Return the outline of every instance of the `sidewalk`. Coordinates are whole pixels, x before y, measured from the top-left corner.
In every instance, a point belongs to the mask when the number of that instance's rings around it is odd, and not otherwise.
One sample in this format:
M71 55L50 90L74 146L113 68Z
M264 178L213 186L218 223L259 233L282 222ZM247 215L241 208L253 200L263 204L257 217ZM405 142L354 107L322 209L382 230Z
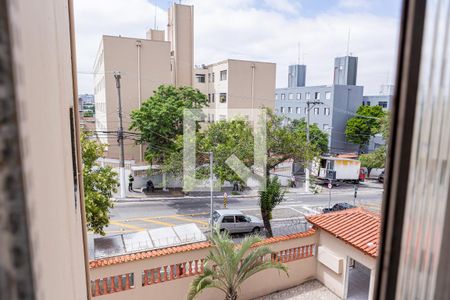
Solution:
M182 193L180 189L176 190L171 190L167 191L157 190L151 194L146 194L138 192L127 192L127 198L121 198L117 196L110 198L115 202L143 202L152 201L169 200L192 199L199 199L203 198L210 197L210 191L205 192L201 191L193 192L186 194ZM238 194L233 194L231 188L225 188L223 191L213 192L213 196L216 200L218 198L223 199L225 193L227 193L227 199L240 198L251 198L260 197L257 191L247 190ZM312 195L312 192L305 192L303 188L287 188L286 194L297 194Z

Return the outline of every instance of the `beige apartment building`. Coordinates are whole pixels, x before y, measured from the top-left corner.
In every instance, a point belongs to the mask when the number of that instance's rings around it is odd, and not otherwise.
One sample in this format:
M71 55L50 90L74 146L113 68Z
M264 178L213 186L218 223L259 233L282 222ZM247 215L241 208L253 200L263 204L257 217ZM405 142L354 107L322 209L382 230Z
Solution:
M147 36L151 39L139 39L123 37L103 36L98 52L94 69L94 87L96 114L96 128L100 141L107 145L106 152L106 157L113 158L119 158L120 148L118 144L116 132L119 126L118 109L118 95L114 72L121 72L121 92L124 130L128 132L131 120L130 115L131 111L140 107L141 103L151 96L158 86L171 83L170 48L170 43L163 40L163 33L156 31L150 31ZM143 157L143 148L131 139L125 139L125 160L141 161Z
M116 36L103 36L99 48L94 65L94 90L96 110L96 131L101 142L107 144L106 153L107 158L118 159L120 155L120 149L117 139L117 131L119 126L118 111L118 94L114 76L114 72L121 72L121 89L123 120L123 127L125 131L129 131L131 111L139 108L142 102L149 98L160 85L167 84L174 84L178 86L192 85L193 48L193 6L173 4L169 10L168 40L166 40L164 31L151 29L147 31L145 39ZM135 143L135 136L125 135L125 159L132 164L142 162L145 148Z
M120 155L116 132L119 126L118 115L118 98L114 72L121 72L121 88L123 119L124 131L129 131L131 111L140 107L141 103L150 97L158 86L165 84L173 84L177 86L192 86L207 95L210 102L210 108L215 112L208 112L210 120L228 118L233 109L246 109L266 107L274 109L274 101L276 65L272 63L229 59L202 67L194 67L194 36L193 31L194 7L187 5L173 4L170 8L168 14L167 41L165 37L165 32L161 30L149 30L145 39L109 36L103 36L94 65L94 89L96 108L96 131L101 142L107 144L106 159L118 159ZM135 143L136 136L125 135L125 158L130 165L143 163L145 148Z
M209 104L208 119L210 121L224 120L236 114L241 110L264 108L274 108L273 94L275 90L276 63L229 59L220 62L194 69L195 76L194 86L207 96Z

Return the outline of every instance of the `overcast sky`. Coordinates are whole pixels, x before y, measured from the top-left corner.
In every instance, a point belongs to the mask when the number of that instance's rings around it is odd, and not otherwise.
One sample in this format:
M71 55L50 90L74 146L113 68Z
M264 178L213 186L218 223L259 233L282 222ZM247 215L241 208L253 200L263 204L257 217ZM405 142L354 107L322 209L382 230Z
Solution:
M194 5L195 64L207 64L230 58L269 61L277 64L277 87L285 87L287 83L287 66L298 62L298 42L301 46L300 62L307 65L306 85L323 85L332 83L334 57L346 54L348 32L350 28L350 53L359 57L357 85L364 85L364 94L378 94L380 84L393 83L397 51L397 43L399 27L400 0L221 0L189 0L181 3ZM102 34L144 38L146 30L153 27L156 13L156 26L160 29L165 29L167 24L167 9L172 1L154 0L74 0L80 93L93 93L92 72L95 57Z

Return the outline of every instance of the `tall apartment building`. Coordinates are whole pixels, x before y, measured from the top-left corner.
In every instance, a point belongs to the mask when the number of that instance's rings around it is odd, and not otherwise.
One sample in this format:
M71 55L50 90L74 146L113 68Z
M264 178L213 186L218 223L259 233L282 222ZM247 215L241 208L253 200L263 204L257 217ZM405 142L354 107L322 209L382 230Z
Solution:
M208 121L224 120L240 112L237 110L264 108L274 108L273 94L275 90L276 72L276 64L267 62L262 62L228 59L227 60L199 68L194 69L195 74L194 87L198 89L208 97L209 108L216 111L208 113Z
M103 36L98 52L94 69L95 115L97 133L101 142L106 144L106 158L119 158L120 149L114 131L117 131L119 125L118 116L118 97L114 75L115 71L120 71L121 77L121 90L124 131L128 130L131 121L130 116L131 111L140 107L141 103L151 96L158 86L171 83L170 43L163 40L157 31L150 32L147 36L154 39L143 39L109 36ZM143 148L132 140L125 140L125 159L139 161L143 159Z
M362 105L375 106L377 105L382 107L385 109L389 110L391 107L391 101L393 97L394 91L394 86L392 85L381 85L379 94L375 95L365 95L363 98Z
M363 87L352 84L339 84L342 82L356 83L356 78L350 77L351 80L343 80L349 77L345 74L356 74L356 70L352 70L353 66L357 65L357 57L351 57L347 59L343 58L336 58L338 73L335 66L335 76L333 85L313 86L305 86L282 88L276 89L275 98L275 110L277 114L285 116L291 120L300 119L307 119L308 109L307 102L321 102L321 104L310 105L310 123L318 125L318 127L329 135L329 144L330 153L340 153L357 151L357 146L346 141L345 130L347 120L352 117L360 105L363 98ZM341 67L340 62L347 62L348 64ZM350 68L349 72L345 70Z
M101 142L107 144L106 153L107 158L118 159L120 153L115 132L118 128L118 99L114 76L115 71L121 71L121 88L124 131L128 129L130 124L130 112L140 107L141 103L153 95L153 91L162 84L172 84L178 86L193 86L209 96L211 103L211 108L216 108L221 118L228 115L227 109L234 109L267 107L274 108L273 96L275 89L275 64L271 63L236 60L231 59L199 68L194 68L193 61L194 48L193 41L193 6L174 4L170 8L168 14L167 39L165 41L165 32L158 30L149 30L145 39L109 36L103 36L94 65L94 88L96 108L96 129ZM125 140L125 159L139 163L143 161L144 148L131 140Z

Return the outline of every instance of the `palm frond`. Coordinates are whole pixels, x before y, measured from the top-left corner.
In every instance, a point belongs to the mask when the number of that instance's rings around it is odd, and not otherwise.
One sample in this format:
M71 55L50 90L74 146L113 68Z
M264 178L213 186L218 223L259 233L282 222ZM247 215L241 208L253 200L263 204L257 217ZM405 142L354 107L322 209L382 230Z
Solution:
M204 290L208 288L216 288L224 292L227 298L231 295L236 296L238 288L246 279L255 274L266 269L273 268L283 271L287 274L287 268L284 264L265 259L269 257L272 253L269 247L265 246L251 248L257 243L261 241L261 238L257 236L250 236L244 239L240 246L236 246L228 234L220 231L217 229L211 233L210 240L213 247L206 258L204 268L204 273L197 276L191 284L189 290L187 298L190 300L194 299Z

